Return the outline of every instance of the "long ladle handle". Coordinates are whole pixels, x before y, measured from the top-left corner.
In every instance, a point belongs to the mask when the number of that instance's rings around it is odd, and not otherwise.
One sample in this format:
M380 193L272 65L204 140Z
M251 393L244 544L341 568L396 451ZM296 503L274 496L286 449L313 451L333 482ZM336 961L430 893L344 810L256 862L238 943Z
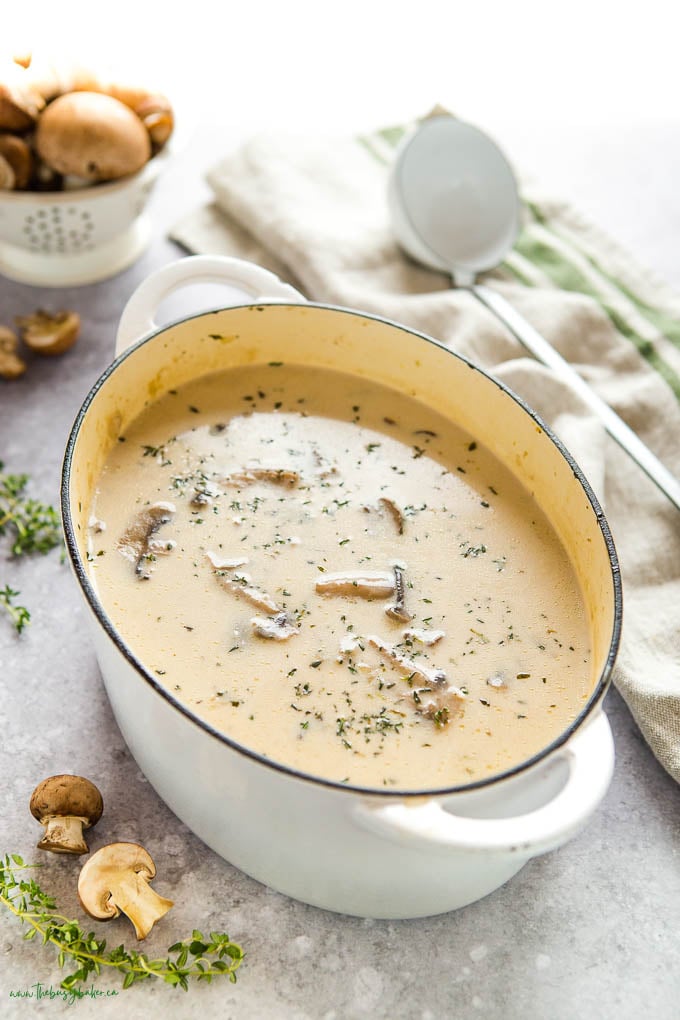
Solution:
M467 288L492 312L497 316L517 339L541 362L552 369L556 375L568 382L581 398L600 419L608 433L630 456L676 507L680 511L680 482L666 468L640 439L622 420L590 387L574 369L557 352L540 333L523 318L503 296L481 284L472 284Z

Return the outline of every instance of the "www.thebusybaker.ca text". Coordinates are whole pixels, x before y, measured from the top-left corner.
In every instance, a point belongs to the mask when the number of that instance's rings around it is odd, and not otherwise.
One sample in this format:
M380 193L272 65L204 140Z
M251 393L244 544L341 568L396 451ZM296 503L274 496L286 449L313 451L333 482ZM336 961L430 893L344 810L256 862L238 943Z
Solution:
M9 997L16 999L44 999L59 1000L68 1004L72 1004L77 1000L85 998L99 998L119 995L118 989L96 989L93 984L88 988L82 988L64 989L59 987L55 988L51 985L44 985L39 981L27 988L9 991Z

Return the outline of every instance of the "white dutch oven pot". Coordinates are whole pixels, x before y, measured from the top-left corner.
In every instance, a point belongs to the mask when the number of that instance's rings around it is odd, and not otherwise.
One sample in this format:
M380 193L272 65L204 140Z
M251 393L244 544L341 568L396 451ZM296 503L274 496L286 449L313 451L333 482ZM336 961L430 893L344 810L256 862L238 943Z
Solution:
M298 293L261 268L237 260L199 256L182 259L158 271L141 285L124 310L118 336L118 356L88 395L74 425L65 456L62 497L64 526L69 554L87 606L97 657L117 722L139 766L165 802L211 848L245 872L273 888L309 904L358 916L405 918L442 913L477 900L507 881L532 857L558 847L580 830L603 798L611 778L614 757L611 731L601 707L618 645L621 620L621 591L614 547L601 509L575 462L528 407L506 387L432 339L389 321L350 310L306 303ZM163 688L114 629L89 579L86 563L86 533L94 487L110 447L148 401L206 373L236 365L290 360L367 376L430 403L489 447L533 492L571 555L590 614L596 680L592 695L576 721L539 755L506 773L462 787L406 792L362 789L320 779L267 760L216 731ZM162 329L152 319L167 294L188 283L219 281L249 294L249 304L200 313Z

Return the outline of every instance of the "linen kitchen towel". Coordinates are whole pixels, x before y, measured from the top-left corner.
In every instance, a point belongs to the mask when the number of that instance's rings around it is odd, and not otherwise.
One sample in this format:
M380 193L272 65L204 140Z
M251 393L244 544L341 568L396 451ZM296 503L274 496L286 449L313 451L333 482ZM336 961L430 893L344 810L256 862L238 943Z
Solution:
M176 225L170 237L191 252L236 255L262 264L315 300L377 313L434 336L502 379L546 420L576 458L605 508L620 558L624 593L624 635L613 679L655 755L672 776L680 782L680 514L608 435L571 388L526 354L522 347L470 293L452 288L448 276L417 266L398 248L390 227L386 197L388 167L401 131L389 130L360 138L255 136L208 173L215 200ZM510 255L483 281L503 294L558 350L675 474L680 476L680 299L565 201L551 198L526 181L520 183L525 210L524 226Z

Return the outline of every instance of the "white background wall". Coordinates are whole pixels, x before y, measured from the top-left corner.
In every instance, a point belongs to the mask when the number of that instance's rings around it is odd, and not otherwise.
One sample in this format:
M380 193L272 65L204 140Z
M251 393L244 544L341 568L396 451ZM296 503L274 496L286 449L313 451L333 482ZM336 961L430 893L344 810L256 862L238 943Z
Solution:
M165 90L178 110L181 139L202 124L214 124L228 143L236 136L262 128L324 133L365 131L419 117L437 102L493 134L516 165L583 208L653 268L680 287L680 204L676 198L680 176L680 15L677 0L466 0L339 0L212 0L165 0L28 0L20 5L4 0L0 17L0 50L16 46L63 52Z
M356 128L416 116L436 100L489 127L513 120L621 124L650 119L679 119L678 46L674 0L647 0L633 4L624 0L542 0L447 0L277 0L146 2L142 0L37 0L13 5L4 0L0 47L44 45L115 62L162 84L172 94L183 97L195 114L219 118L228 123L307 125L314 121Z

